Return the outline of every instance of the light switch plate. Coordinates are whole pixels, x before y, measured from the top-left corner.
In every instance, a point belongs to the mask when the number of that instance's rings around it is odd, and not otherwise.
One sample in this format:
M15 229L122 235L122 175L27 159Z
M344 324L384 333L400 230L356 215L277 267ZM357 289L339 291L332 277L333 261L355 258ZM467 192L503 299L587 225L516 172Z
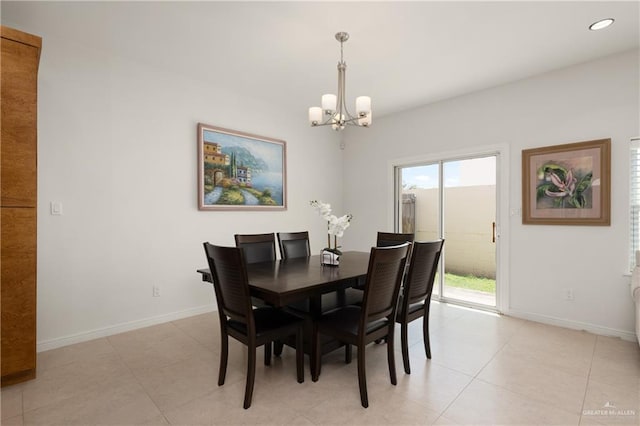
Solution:
M51 201L50 206L51 215L62 215L63 211L61 202L52 202Z

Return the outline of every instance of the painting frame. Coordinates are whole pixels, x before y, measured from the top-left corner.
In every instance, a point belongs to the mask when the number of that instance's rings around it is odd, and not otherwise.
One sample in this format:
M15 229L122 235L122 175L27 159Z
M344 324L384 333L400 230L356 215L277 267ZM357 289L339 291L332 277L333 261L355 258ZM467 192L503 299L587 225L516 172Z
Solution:
M282 211L287 209L286 142L282 140L200 123L197 124L198 163L198 211L237 211L241 210Z
M522 224L557 225L610 226L611 139L599 139L595 140L522 150Z

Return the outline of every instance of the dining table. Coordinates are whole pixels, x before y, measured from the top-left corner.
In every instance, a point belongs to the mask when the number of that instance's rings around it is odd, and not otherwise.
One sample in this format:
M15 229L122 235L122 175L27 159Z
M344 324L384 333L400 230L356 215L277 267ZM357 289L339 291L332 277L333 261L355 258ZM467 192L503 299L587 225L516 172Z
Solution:
M307 257L246 264L251 297L257 298L274 307L287 309L292 306L304 306L304 308L293 310L305 319L304 351L311 359L310 365L314 366L314 355L311 349L313 320L321 315L327 307L323 305L324 296L335 292L334 305L336 300L346 302L345 292L348 288L361 285L367 273L370 252L346 251L340 255L339 265L322 265L320 254ZM341 347L344 343L324 338L321 342L321 355ZM202 281L213 283L213 275L207 267L196 271L201 274ZM290 346L294 346L294 342L284 342Z

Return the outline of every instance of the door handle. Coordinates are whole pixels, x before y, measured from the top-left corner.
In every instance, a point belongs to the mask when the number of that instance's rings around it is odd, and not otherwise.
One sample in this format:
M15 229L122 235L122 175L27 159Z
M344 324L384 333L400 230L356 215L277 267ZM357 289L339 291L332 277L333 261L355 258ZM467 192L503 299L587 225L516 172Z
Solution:
M492 222L492 243L495 243L496 241L496 221Z

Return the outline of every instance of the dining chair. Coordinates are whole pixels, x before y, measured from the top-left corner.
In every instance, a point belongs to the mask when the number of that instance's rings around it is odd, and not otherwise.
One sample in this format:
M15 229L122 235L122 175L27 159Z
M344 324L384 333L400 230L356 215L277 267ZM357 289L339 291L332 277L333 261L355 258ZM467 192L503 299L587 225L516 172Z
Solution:
M306 230L302 232L278 232L277 236L281 257L282 259L310 257L310 253L309 234Z
M366 381L365 349L367 344L379 339L387 338L387 355L390 378L393 385L397 384L394 353L394 330L398 296L410 244L406 243L399 246L379 248L372 247L370 256L363 297L363 302L361 306L351 305L340 308L322 315L314 324L312 345L316 364L313 372L312 380L317 381L321 371L320 335L329 335L348 345L355 345L357 349L358 379L362 407L368 408L368 399Z
M408 323L423 316L423 336L425 352L428 359L431 359L429 331L429 310L435 275L444 243L444 239L431 242L414 242L408 267L398 304L398 310L395 321L401 325L401 345L404 368L406 374L410 374L410 368L408 348Z
M300 232L278 232L277 236L281 257L284 260L289 259L310 257L311 253L310 250L309 235L307 231ZM320 304L323 312L329 311L338 307L361 301L361 295L349 289L345 289L328 293L322 295ZM287 306L287 310L292 313L312 321L312 309L310 300L305 300ZM282 353L283 342L274 342L274 353L277 357ZM346 362L350 362L351 359L350 348L347 346L345 356Z
M407 242L413 242L415 237L413 233L399 233L377 232L376 247L386 247L398 245ZM360 279L353 287L354 289L362 291L364 288L364 280Z
M236 247L244 249L244 255L247 264L270 261L276 261L275 237L273 233L268 233L266 234L236 234L234 235Z
M249 264L276 260L275 237L273 233L267 233L263 234L235 234L234 236L236 247L243 249L246 263ZM272 344L264 345L264 351L265 365L269 365L271 360ZM252 305L256 307L264 307L269 305L259 298L251 297ZM282 346L279 342L274 345L275 349L274 354L279 357L282 351Z
M385 247L392 246L400 244L407 242L413 242L415 237L413 233L398 233L378 232L377 234L376 247Z
M279 339L283 340L294 334L296 339L296 363L298 384L304 382L303 320L280 309L269 307L253 309L251 302L244 252L241 248L216 246L205 242L204 247L209 267L212 273L221 329L221 352L218 385L222 386L225 380L228 358L228 338L230 336L248 346L248 358L244 405L245 410L251 406L256 371L256 348Z

